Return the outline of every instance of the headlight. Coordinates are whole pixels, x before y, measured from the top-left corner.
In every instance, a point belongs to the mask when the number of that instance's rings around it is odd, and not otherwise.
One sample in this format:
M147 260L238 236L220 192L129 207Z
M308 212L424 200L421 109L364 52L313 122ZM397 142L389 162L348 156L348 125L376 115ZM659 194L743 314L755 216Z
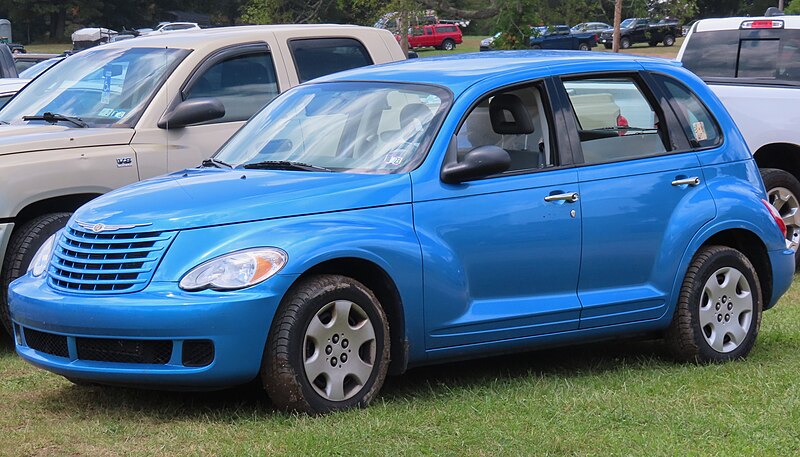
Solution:
M189 291L195 291L210 288L216 290L232 290L251 286L259 283L269 278L275 274L286 264L288 257L283 250L276 248L253 248L229 253L203 263L189 271L181 280L179 284L180 288Z
M37 251L32 259L27 271L35 277L41 277L46 271L54 249L55 241L61 233L61 231L59 231L49 237Z

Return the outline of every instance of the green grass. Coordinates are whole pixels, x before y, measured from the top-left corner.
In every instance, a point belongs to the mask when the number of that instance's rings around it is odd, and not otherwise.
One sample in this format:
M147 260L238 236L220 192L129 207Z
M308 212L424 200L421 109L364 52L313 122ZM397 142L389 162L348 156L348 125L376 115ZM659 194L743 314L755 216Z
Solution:
M529 353L413 370L403 376L390 379L376 402L368 409L317 417L287 414L274 411L261 391L255 385L218 393L164 393L115 388L78 387L57 376L27 365L8 349L0 352L0 455L347 455L658 455L797 455L800 451L800 291L799 281L774 309L765 313L757 346L746 361L710 366L672 363L658 342L619 342Z
M683 41L682 37L677 39L675 44L671 47L667 47L660 45L651 48L646 44L637 44L626 50L622 51L622 53L637 55L652 56L674 59ZM485 37L481 36L464 36L462 44L458 45L454 51L439 51L432 48L425 48L417 51L420 57L455 54L456 53L479 52L480 42ZM606 52L610 52L601 45L592 49L595 51Z
M47 44L31 44L25 46L27 52L32 53L60 54L65 51L72 49L72 43L57 43L55 44L49 43Z

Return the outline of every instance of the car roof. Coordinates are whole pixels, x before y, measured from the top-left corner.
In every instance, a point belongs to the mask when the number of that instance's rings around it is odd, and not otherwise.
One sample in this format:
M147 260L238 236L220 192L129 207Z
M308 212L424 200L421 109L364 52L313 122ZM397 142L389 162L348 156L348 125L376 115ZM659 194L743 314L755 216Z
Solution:
M496 51L421 58L359 68L333 74L314 80L314 82L333 81L369 81L408 82L439 85L449 88L456 96L477 82L497 76L525 72L535 67L550 67L566 64L584 63L588 65L606 61L652 62L669 63L666 59L644 57L610 53L563 51L523 50L519 51Z
M696 32L701 32L727 30L738 30L743 22L747 21L768 20L776 20L783 21L784 25L784 29L800 29L800 16L796 15L789 15L785 16L778 16L768 17L764 16L756 17L738 17L722 18L704 19L697 21L694 27Z
M192 49L215 48L231 43L251 40L255 42L264 41L264 34L285 31L297 31L316 32L328 34L341 33L345 29L377 30L370 27L347 25L315 24L288 24L286 25L266 25L223 27L206 29L195 29L175 31L168 34L162 34L148 35L103 45L104 49L144 47L164 47L184 49Z

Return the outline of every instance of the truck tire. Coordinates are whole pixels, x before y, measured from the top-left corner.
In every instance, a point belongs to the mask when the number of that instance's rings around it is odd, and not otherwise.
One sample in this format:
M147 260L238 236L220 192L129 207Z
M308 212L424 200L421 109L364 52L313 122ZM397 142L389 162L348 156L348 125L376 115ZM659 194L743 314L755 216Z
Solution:
M445 39L442 43L441 48L446 51L450 51L455 49L456 45L454 41L450 39Z
M760 169L763 182L767 192L769 202L774 206L786 223L787 232L786 238L796 250L800 242L800 181L791 174L781 169L769 168ZM800 267L800 255L796 253L795 258L796 269Z
M631 43L630 39L626 37L622 37L620 41L620 47L623 49L627 49L631 47Z
M579 44L579 50L582 51L590 51L591 49L591 47L585 42L583 42Z
M42 215L26 222L13 232L9 243L0 278L0 319L6 332L12 336L12 331L8 303L8 286L15 279L25 274L35 253L50 236L65 226L72 213L61 212Z
M673 46L675 42L675 38L671 35L666 35L663 40L663 44L668 47Z
M542 46L538 44L531 45L532 49L537 50L541 50L542 48Z
M612 49L612 44L604 43L605 50L606 49Z

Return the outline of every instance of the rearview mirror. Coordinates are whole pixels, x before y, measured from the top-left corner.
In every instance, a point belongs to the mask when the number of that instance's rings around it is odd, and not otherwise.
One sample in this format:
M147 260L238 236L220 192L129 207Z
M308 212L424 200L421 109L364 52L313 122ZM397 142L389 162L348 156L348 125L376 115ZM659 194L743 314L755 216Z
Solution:
M451 184L455 184L470 180L481 178L506 171L510 166L510 157L507 151L495 145L483 145L475 148L469 151L460 162L454 162L446 164L441 171L441 180L446 183Z
M223 117L225 113L224 105L218 100L213 98L203 98L184 101L179 104L171 111L165 114L157 124L159 128L168 129L182 128L189 125L204 122Z

